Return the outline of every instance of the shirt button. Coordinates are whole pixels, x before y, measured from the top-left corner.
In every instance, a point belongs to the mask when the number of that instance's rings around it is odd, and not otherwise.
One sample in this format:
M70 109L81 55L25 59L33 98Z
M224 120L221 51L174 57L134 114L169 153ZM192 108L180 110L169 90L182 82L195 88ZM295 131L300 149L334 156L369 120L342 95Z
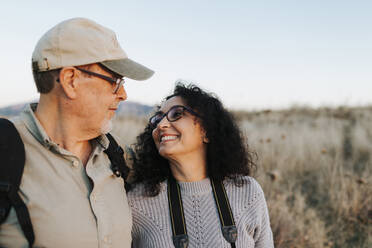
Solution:
M93 192L91 195L91 197L92 201L96 202L97 198L96 200L96 196Z
M72 162L73 167L77 168L79 165L79 161L75 160Z
M105 235L104 238L104 242L108 244L111 244L111 239L110 235Z

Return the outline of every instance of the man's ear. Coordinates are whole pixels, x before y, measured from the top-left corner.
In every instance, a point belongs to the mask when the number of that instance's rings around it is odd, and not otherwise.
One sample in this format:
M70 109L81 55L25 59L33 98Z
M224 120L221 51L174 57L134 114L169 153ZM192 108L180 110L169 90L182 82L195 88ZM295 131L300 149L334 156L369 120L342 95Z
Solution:
M77 74L77 70L73 67L65 67L61 69L59 76L59 82L66 96L71 99L75 99L77 96L76 92L77 84L77 78L78 80Z

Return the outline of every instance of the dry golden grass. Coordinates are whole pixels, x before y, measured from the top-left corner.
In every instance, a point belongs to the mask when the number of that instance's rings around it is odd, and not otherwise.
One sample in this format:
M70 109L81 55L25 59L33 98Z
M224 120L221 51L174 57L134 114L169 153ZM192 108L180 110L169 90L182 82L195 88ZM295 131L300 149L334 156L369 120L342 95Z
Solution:
M271 223L276 247L372 247L372 186L372 108L363 108L313 109L299 108L282 111L240 112L234 113L247 139L250 146L258 155L258 168L256 177L262 186L266 195L271 218ZM144 127L146 120L138 117L117 120L115 131L123 143L130 144L135 141L135 137Z

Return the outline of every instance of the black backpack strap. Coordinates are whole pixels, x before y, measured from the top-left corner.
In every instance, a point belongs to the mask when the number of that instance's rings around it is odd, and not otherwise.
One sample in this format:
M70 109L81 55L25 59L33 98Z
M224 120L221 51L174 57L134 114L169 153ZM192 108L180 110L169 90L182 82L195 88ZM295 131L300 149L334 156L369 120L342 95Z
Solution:
M122 148L118 144L109 132L106 136L109 140L110 141L109 146L104 152L107 154L110 160L111 164L111 168L114 174L118 177L122 177L124 180L125 184L129 173L129 169L127 165L126 164L124 157L124 152Z
M18 193L24 168L25 158L25 152L24 145L13 123L6 119L0 118L0 157L1 161L0 172L0 223L4 222L9 214L11 207L14 207L20 225L30 247L32 247L35 238L29 213L25 204L22 200Z

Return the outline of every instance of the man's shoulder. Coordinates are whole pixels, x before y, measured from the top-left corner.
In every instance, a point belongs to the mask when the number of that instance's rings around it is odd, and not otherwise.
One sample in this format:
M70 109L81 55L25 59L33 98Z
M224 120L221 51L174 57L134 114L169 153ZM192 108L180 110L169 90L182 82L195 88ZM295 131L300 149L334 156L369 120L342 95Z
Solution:
M32 143L37 142L36 138L35 138L27 127L24 120L24 116L20 115L8 119L13 123L13 124L18 132L24 144Z
M9 133L13 126L14 125L15 129L16 129L20 136L22 136L22 132L23 133L28 130L26 129L22 120L21 116L13 116L15 117L7 118L2 118L5 119L11 123L14 124L12 125L2 125L0 129L0 133Z
M21 135L27 132L27 133L29 132L26 126L27 119L28 115L30 115L31 114L27 113L31 111L31 105L28 105L23 109L24 110L17 115L7 118L9 121L13 123L17 130Z
M19 115L12 117L8 119L8 120L12 122L17 129L17 130L22 128L24 125L24 123L21 116Z
M22 123L21 116L19 115L17 115L15 116L8 117L4 116L0 116L1 119L4 119L11 122L12 124L13 122L13 125L17 126L21 124Z

